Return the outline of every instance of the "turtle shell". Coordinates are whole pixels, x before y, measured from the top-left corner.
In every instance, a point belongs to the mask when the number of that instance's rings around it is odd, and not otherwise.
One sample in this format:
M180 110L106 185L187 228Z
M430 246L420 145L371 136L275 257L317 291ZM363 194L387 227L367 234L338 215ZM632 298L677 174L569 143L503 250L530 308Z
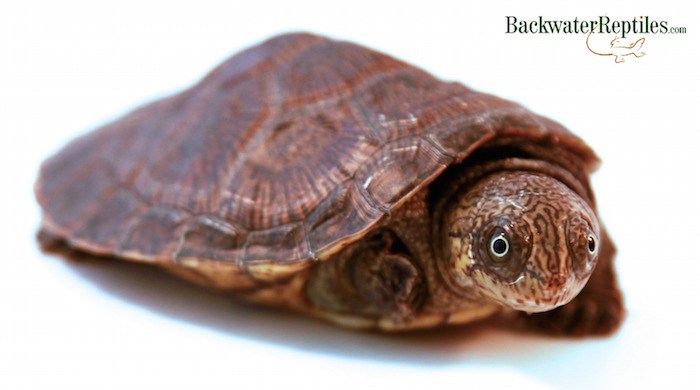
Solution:
M411 65L355 44L302 33L278 36L229 58L197 84L180 93L148 104L101 128L76 139L42 165L35 192L44 212L43 228L78 250L163 265L215 263L266 280L294 273L366 234L409 196L429 184L450 165L461 162L478 147L504 139L565 149L578 160L570 165L585 175L594 169L598 159L584 143L559 124L532 113L516 103L471 90L461 84L442 81Z

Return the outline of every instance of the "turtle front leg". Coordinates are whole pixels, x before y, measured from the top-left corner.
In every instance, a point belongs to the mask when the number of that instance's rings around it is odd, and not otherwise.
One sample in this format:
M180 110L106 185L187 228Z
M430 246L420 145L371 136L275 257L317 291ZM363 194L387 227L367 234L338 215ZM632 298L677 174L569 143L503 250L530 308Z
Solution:
M311 274L307 284L306 292L309 299L316 308L328 313L330 318L336 314L361 317L373 322L388 319L399 327L411 320L424 299L426 294L423 273L397 235L389 230L383 230L344 249L333 258L320 264Z
M622 294L618 286L616 274L613 265L616 249L608 234L603 230L601 251L597 266L585 287L572 301L563 306L548 312L529 315L525 313L521 314L528 327L532 327L541 332L565 336L602 336L611 334L619 328L625 316L625 312Z

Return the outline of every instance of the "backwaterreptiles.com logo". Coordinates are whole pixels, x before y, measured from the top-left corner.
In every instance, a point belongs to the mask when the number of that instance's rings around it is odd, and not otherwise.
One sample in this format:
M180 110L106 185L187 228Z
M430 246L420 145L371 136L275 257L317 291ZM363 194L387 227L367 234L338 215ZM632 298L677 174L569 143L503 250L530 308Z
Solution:
M624 63L626 57L633 56L641 59L646 53L642 49L647 39L640 34L686 34L686 28L670 26L669 22L665 20L658 21L646 16L635 17L627 20L613 20L607 16L600 16L596 19L580 20L576 18L568 20L556 20L546 19L541 16L531 20L521 20L514 16L506 16L506 34L587 34L585 42L587 49L595 55L613 57L616 63Z

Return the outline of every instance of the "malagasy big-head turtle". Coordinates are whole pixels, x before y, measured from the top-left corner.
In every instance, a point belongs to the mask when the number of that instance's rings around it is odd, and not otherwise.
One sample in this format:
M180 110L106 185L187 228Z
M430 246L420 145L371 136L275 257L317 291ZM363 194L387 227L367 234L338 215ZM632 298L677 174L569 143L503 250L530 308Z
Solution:
M502 313L513 323L535 324L537 329L564 334L607 334L618 327L624 312L612 265L615 249L599 221L588 177L599 161L588 145L557 123L533 113L515 103L437 79L423 71L391 57L357 45L302 33L277 36L230 58L189 89L140 108L76 140L43 164L35 191L44 213L40 240L45 247L59 244L86 253L157 265L204 286L231 291L248 301L289 308L349 326L399 330L469 322Z

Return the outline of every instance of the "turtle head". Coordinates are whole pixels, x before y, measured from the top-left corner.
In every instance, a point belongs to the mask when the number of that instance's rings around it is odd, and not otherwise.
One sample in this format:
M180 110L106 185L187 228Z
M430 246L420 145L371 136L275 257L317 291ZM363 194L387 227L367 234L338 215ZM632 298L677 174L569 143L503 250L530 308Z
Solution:
M500 171L481 179L464 192L457 195L454 203L448 206L442 224L445 253L448 258L441 268L448 283L465 294L475 294L513 309L531 312L543 312L565 304L576 296L587 282L597 262L600 240L600 228L595 214L587 202L561 182L547 175L523 171Z

